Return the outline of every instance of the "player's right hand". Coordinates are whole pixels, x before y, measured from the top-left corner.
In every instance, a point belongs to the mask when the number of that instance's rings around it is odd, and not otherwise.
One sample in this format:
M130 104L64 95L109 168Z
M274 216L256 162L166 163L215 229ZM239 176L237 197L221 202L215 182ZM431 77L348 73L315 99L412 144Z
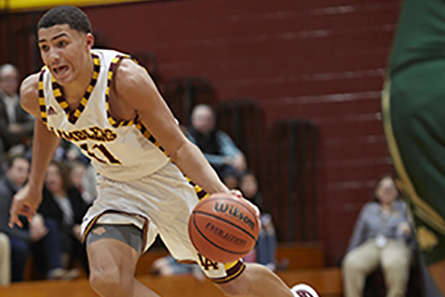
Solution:
M32 218L36 213L42 199L42 190L27 184L18 191L14 197L10 210L10 216L9 227L13 228L16 223L19 227L23 227L23 226L18 216L21 215L25 216L31 222Z

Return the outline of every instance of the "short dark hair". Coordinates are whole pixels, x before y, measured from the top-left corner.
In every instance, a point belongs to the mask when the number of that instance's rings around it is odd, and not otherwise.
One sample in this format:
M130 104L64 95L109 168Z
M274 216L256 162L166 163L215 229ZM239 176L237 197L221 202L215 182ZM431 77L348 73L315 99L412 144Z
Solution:
M38 30L42 28L48 28L52 27L56 25L60 25L67 24L70 28L79 32L88 33L92 33L91 24L87 16L83 11L76 7L72 6L58 6L47 11L38 22Z
M19 155L20 156L15 156L11 158L10 157L7 161L7 168L8 170L12 168L14 165L16 160L23 160L29 163L30 163L30 160L23 156Z

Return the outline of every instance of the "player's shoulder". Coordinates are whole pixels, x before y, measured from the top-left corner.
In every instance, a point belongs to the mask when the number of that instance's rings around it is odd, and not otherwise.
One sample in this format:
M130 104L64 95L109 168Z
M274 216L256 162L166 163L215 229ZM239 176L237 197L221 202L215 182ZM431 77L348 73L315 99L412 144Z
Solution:
M130 99L135 101L135 96L140 95L140 92L145 92L143 93L152 92L155 88L154 84L152 81L146 70L131 59L122 59L116 67L113 78L113 82L112 84L115 92L117 92L121 97Z
M121 60L117 66L115 72L115 78L121 85L122 83L129 84L136 83L147 79L147 74L144 68L132 60L127 58Z
M26 95L34 95L38 96L38 89L39 77L39 73L35 73L28 76L23 80L20 86L20 92L21 96Z
M23 80L20 86L20 92L21 104L23 108L29 112L34 115L39 109L38 103L39 77L39 73L34 74L30 75Z

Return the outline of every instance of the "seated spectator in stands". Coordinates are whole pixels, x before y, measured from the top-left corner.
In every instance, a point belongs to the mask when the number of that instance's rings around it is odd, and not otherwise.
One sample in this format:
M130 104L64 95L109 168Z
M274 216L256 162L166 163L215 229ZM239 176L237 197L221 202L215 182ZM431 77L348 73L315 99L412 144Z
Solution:
M7 235L3 233L0 233L0 286L5 286L9 284L10 283L11 275L10 251L10 248L9 239Z
M96 178L96 172L93 167L89 164L85 164L81 162L76 161L72 163L70 174L70 180L73 186L80 192L85 203L89 205L94 201L97 196L96 183L97 185Z
M220 177L224 178L224 176L230 174L234 171L239 174L246 169L246 163L244 155L235 145L229 136L224 132L216 128L216 116L212 108L208 105L200 104L193 109L191 117L191 127L188 128L186 134L189 139L198 146Z
M20 100L18 92L19 78L19 74L17 68L9 63L4 65L0 66L0 137L3 143L5 152L6 151L10 157L23 154L30 145L31 140L31 136L33 132L33 118L20 107Z
M81 194L76 188L72 186L70 182L68 169L66 165L57 161L52 161L47 169L45 181L45 185L42 202L38 210L45 218L51 218L57 223L60 248L62 252L62 263L64 268L72 268L75 260L78 260L84 269L88 272L88 266L86 252L82 245L80 225L88 207L82 198Z
M274 270L276 266L276 247L277 243L276 234L271 215L262 211L262 196L260 192L257 180L254 174L247 172L240 177L239 186L242 193L245 198L248 199L260 209L261 213L260 217L261 227L256 245L254 250L257 263L264 265L272 270Z
M25 266L31 251L35 254L34 262L38 268L46 273L48 279L61 278L66 276L65 272L62 268L57 235L57 228L54 220L45 220L38 214L34 216L31 223L24 219L22 221L24 228L20 228L17 226L11 229L8 225L9 221L9 211L13 197L20 187L24 185L28 178L29 164L28 160L20 157L16 157L11 160L5 177L0 180L0 231L4 233L8 236L10 242L12 271L11 276L11 281L23 281Z
M362 296L367 275L381 266L387 286L387 297L405 296L406 287L409 276L412 248L411 228L410 227L406 204L401 200L394 180L391 176L386 176L377 181L374 193L375 199L363 207L355 226L348 251L343 262L343 273L345 293L345 297L355 297Z

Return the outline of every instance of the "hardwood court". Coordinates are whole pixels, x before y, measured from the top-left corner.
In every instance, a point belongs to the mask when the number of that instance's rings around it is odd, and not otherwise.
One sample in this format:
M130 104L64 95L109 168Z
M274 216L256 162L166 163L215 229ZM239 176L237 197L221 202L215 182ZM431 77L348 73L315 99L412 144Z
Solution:
M303 244L292 244L280 245L277 250L277 262L288 263L287 270L278 273L281 278L290 286L299 283L306 283L314 287L324 297L337 297L342 296L342 292L341 271L337 268L325 268L324 256L321 245L317 243L307 243ZM163 250L151 250L140 258L137 268L136 273L139 280L146 285L162 296L175 297L225 297L209 280L199 281L191 276L182 276L160 277L149 276L150 268L154 260L167 255L167 252ZM13 284L8 287L0 287L0 297L94 297L98 296L92 291L86 278L70 282L56 281L27 282L19 284Z

